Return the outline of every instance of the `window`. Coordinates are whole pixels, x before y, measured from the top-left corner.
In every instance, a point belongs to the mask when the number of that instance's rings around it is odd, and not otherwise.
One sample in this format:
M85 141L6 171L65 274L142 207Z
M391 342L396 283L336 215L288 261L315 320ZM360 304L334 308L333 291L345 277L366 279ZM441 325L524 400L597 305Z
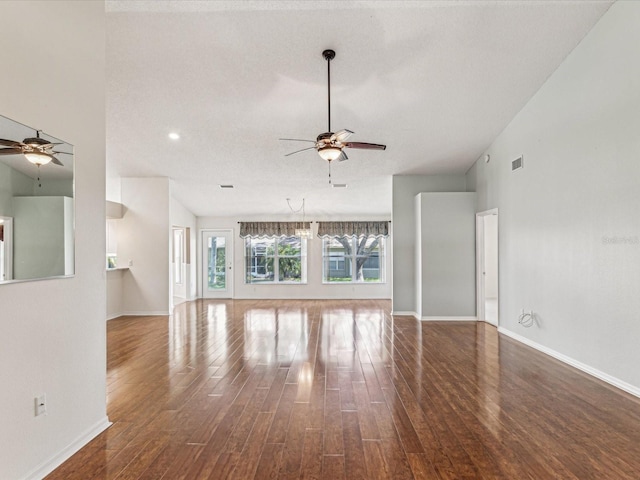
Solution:
M250 284L273 283L306 283L306 240L295 236L287 237L245 238L245 264L246 268L245 283Z
M323 283L384 283L384 238L380 236L334 236L323 238Z

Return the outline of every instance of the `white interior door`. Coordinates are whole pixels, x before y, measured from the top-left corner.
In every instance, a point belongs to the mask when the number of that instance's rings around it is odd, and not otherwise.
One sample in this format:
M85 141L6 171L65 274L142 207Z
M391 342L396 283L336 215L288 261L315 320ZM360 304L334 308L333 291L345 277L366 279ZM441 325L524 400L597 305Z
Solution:
M204 230L202 234L202 288L203 298L233 298L233 236L231 230Z
M498 253L498 212L496 208L485 212L478 213L476 217L477 233L477 305L478 319L499 326L499 308Z

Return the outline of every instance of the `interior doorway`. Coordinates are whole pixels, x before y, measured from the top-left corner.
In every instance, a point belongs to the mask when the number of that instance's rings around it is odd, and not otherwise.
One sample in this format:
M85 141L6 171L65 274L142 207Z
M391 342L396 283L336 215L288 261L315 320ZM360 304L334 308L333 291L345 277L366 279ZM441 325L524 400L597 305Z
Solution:
M186 228L174 226L172 229L172 263L171 267L172 279L171 283L172 287L172 303L174 306L184 302L187 298L188 279L187 276L187 249L188 241Z
M498 208L476 213L476 239L477 303L477 312L478 320L485 321L495 326L499 325L499 259L498 224Z

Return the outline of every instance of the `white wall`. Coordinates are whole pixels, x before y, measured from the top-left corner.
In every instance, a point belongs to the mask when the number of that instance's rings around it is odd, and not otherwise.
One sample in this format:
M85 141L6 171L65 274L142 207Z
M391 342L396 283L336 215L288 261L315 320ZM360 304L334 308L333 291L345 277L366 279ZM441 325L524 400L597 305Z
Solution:
M415 314L416 298L416 237L415 196L422 192L462 192L466 190L466 179L464 175L423 176L418 175L408 175L404 176L393 176L392 187L392 220L391 227L393 267L392 278L393 291L392 300L394 314L402 313Z
M477 189L480 211L495 207L500 208L500 324L504 330L581 366L640 395L640 350L637 343L640 338L640 216L637 209L640 204L640 25L640 2L616 2L489 148L491 163L477 162L468 173L470 189ZM521 308L535 311L538 324L528 330L519 325L517 319ZM511 173L509 163L523 153L524 169Z
M420 213L417 226L419 233L417 248L421 262L417 268L421 270L419 287L421 292L416 307L419 319L474 319L476 314L475 275L475 193L447 192L445 193L421 193L416 196Z
M129 269L123 273L123 285L122 314L135 315L168 315L170 299L169 270L170 250L169 245L170 231L170 194L169 179L165 177L152 178L121 178L121 197L124 208L124 214L118 226L118 266L127 266L131 262Z
M23 196L34 195L34 180L3 163L0 163L0 216L13 217L13 196Z
M39 478L106 426L105 274L104 269L105 230L104 213L105 165L105 33L104 2L2 1L0 5L2 24L0 31L0 64L5 68L0 78L0 114L50 133L75 145L76 181L76 275L70 278L0 285L0 330L0 376L4 390L0 397L0 479ZM48 415L34 417L34 396L47 393Z
M30 279L73 274L73 238L73 199L68 197L32 196L14 197L13 204L14 227L13 232L14 241L13 250L13 279Z
M314 238L307 243L307 284L303 285L257 285L244 283L244 239L240 238L238 221L296 221L296 218L261 218L257 219L220 217L198 217L198 250L198 265L201 265L201 231L205 229L212 229L233 230L234 246L234 297L240 299L265 298L302 299L327 299L342 298L353 299L390 298L391 290L389 274L391 265L390 250L388 242L386 253L386 266L387 283L373 284L367 283L342 285L322 283L322 240L317 237L317 223L312 224ZM367 218L350 218L332 218L331 221L350 220L356 221L363 220L382 220ZM198 296L202 295L202 275L198 272ZM319 221L325 219L313 219Z
M185 282L186 299L191 300L195 299L197 295L197 268L196 257L197 222L196 217L179 202L175 198L171 197L170 208L171 227L184 227L188 229L188 238L184 238L187 243L186 254ZM174 261L171 257L170 261Z
M122 205L117 214L122 213L122 218L107 219L107 253L116 253L120 270L111 270L107 272L107 320L125 315L169 314L171 302L171 226L183 226L189 228L191 233L190 245L191 261L186 267L187 283L187 300L196 299L196 286L195 243L196 217L170 195L171 180L164 178L122 178L118 190L121 194L118 200L124 202L110 205L114 207ZM129 260L133 260L133 265L127 269Z
M112 270L108 270L106 277L106 294L107 298L106 309L106 320L110 320L123 315L124 309L124 291L123 287L124 281L124 276L129 274L127 269L116 269Z

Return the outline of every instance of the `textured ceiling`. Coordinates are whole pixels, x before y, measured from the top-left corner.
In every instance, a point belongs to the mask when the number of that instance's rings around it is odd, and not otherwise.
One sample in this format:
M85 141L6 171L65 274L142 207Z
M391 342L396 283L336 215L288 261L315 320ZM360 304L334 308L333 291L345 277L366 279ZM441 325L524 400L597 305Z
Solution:
M391 176L398 174L462 174L469 168L606 11L611 1L574 2L570 1L376 2L151 2L107 1L107 173L110 183L119 176L169 176L173 181L173 196L198 216L243 216L247 218L291 214L286 198L297 208L305 197L308 216L356 215L389 216L391 211ZM332 68L332 130L347 128L356 133L349 140L387 144L387 151L347 150L350 160L332 165L333 182L349 184L347 189L329 188L328 165L312 150L288 157L283 156L306 145L277 140L282 137L313 139L327 129L326 64L320 52L329 47L337 52ZM234 184L234 190L220 190L217 184ZM177 142L167 137L173 130L182 136Z

